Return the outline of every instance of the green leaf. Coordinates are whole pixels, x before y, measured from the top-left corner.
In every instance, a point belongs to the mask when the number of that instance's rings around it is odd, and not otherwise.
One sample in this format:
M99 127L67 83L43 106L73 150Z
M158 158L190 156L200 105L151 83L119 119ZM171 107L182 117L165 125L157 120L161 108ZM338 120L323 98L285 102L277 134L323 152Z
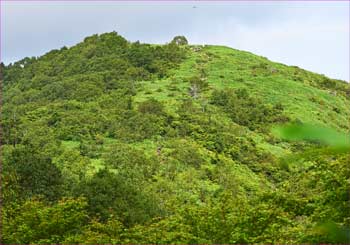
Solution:
M283 139L294 141L299 141L304 140L306 141L317 142L339 149L343 149L350 150L350 134L341 133L333 129L324 127L307 124L287 124L289 125L280 126L273 129L273 133Z
M349 244L350 240L350 229L346 227L342 227L333 222L326 222L321 224L317 227L320 232L324 234L329 236L330 239L332 239L332 242L345 244Z

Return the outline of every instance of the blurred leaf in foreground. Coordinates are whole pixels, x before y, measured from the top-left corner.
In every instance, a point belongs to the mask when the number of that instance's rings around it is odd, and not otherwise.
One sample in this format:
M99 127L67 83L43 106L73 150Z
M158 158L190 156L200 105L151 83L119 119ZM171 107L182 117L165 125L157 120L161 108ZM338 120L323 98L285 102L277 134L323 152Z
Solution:
M278 136L283 139L295 141L299 141L303 140L313 142L318 142L332 147L333 148L344 150L350 150L350 134L341 133L333 129L320 126L316 126L308 124L290 124L288 125L280 126L273 129L274 133Z
M349 244L350 242L350 229L345 227L342 227L333 222L327 222L322 224L321 223L318 227L318 230L323 234L328 236L329 239L331 239L332 243Z

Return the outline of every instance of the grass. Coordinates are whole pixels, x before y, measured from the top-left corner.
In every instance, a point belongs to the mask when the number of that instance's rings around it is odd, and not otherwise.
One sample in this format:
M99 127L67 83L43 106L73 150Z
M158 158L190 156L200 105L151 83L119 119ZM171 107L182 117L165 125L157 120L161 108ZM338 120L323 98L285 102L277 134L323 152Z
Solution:
M247 52L235 50L230 48L217 46L208 46L206 51L212 58L206 66L209 84L213 87L220 89L235 88L246 88L251 94L260 98L265 102L275 104L280 103L285 106L286 113L294 119L298 119L304 122L325 125L335 128L341 131L349 130L350 106L350 102L345 97L332 95L330 91L313 87L306 82L293 80L293 75L295 72L296 68L272 62L263 57L257 56ZM306 81L309 79L322 79L323 76L314 73L303 71L300 76ZM337 107L340 112L339 114L333 109ZM319 101L314 101L310 98L318 98Z
M68 149L78 148L80 144L78 141L61 141L62 146Z
M95 173L104 168L105 168L105 165L102 159L90 159L91 164L90 165L87 172L86 171L86 175L91 177Z

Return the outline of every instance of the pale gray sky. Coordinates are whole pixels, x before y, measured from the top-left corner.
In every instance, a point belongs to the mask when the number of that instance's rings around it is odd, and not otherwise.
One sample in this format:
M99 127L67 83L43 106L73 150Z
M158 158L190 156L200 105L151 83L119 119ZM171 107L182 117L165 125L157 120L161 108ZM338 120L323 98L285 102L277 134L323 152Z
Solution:
M50 50L73 45L81 41L87 36L97 33L116 31L130 41L137 41L155 43L164 43L170 41L175 35L185 35L192 44L218 44L249 51L266 57L274 61L297 66L332 77L349 81L349 2L320 2L279 2L271 1L259 2L255 1L245 2L229 1L221 2L189 2L173 1L169 2L153 1L146 2L78 1L69 2L29 1L1 1L1 60L7 64L28 56L40 56Z

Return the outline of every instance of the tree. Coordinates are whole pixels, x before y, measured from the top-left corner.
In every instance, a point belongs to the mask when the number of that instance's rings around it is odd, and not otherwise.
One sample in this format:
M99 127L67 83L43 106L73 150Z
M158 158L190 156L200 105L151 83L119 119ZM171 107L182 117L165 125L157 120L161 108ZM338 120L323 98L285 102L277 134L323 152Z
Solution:
M123 143L115 143L108 149L109 154L104 155L103 159L106 164L110 167L117 170L119 175L131 180L140 181L143 179L151 178L154 173L157 169L157 162L151 157L147 157L143 151L135 148L127 144Z
M61 193L62 183L62 176L60 170L52 162L51 157L34 151L22 145L17 145L12 151L10 156L6 161L8 165L8 168L13 169L18 176L19 180L18 179L19 184L23 190L22 195L26 197L32 197L36 195L40 195L44 196L47 200L54 200L60 197Z
M150 113L148 114L163 115L164 113L164 105L160 102L153 98L151 98L139 104L138 109L141 113L145 114Z
M4 208L2 215L3 222L2 233L3 244L53 244L62 243L65 239L79 233L87 223L87 202L83 199L64 199L50 206L39 200L34 199L32 200L28 200L21 205L13 208Z
M90 159L81 155L77 149L66 149L60 156L55 159L55 163L60 169L62 173L63 183L63 187L64 191L66 191L65 195L70 195L79 183L84 180L87 171L90 165Z
M201 92L208 88L208 83L204 77L194 76L190 78L188 82L189 82L191 86L190 87L190 93L191 97L195 98L196 100L198 97L200 92Z
M142 189L140 183L136 183L133 179L129 179L122 176L107 169L103 169L94 175L91 179L81 183L80 187L77 191L76 195L86 197L89 205L88 209L91 215L98 216L103 220L107 220L109 216L115 214L120 218L124 225L129 226L139 223L145 222L149 220L158 213L158 209L157 205L150 195L147 195Z
M175 36L171 42L173 44L175 44L180 46L184 45L188 45L188 43L187 39L183 36Z

